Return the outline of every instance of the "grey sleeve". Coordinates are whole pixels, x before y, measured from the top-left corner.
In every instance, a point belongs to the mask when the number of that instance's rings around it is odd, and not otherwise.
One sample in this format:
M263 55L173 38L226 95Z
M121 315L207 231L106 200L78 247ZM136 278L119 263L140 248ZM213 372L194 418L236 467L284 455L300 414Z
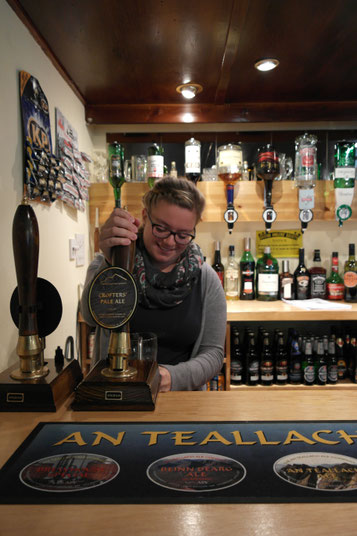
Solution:
M223 365L225 336L226 332L227 310L225 294L221 283L217 275L211 267L205 263L202 270L203 299L202 320L201 330L190 358L188 361L174 365L165 365L171 374L172 384L171 391L186 390L199 390L214 376L219 373Z

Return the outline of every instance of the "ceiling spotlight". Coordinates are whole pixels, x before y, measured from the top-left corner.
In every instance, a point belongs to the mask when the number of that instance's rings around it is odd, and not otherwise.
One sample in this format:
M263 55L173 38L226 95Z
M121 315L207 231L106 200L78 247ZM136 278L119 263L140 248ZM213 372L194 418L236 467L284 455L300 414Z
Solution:
M190 83L185 83L187 84L183 84L176 87L176 92L181 93L183 97L187 99L191 99L195 97L197 94L201 92L203 88L200 84Z
M270 58L266 58L268 59L263 59L256 62L254 65L257 70L264 71L269 71L275 68L279 65L279 61L276 59Z

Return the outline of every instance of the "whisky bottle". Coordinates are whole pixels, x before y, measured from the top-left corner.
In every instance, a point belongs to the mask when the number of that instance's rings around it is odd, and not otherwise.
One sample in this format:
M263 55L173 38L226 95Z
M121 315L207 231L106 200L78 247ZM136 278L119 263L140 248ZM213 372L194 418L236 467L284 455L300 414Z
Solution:
M244 251L240 260L240 279L241 283L240 290L240 300L254 300L255 298L254 282L255 266L255 262L253 257L251 253L251 240L247 236L244 240Z
M280 299L292 300L294 297L294 279L293 275L289 271L289 260L283 260L282 265L282 272L279 276L279 295Z
M332 260L331 273L329 277L326 282L327 290L327 299L334 300L343 300L344 296L344 285L343 280L338 271L339 267L338 258L338 252L332 252Z
M345 263L344 268L344 298L346 302L357 302L357 263L355 257L355 244L349 244L349 255L348 259Z
M237 300L239 293L239 288L238 284L239 272L238 264L235 259L235 250L234 245L229 245L229 255L227 265L225 269L225 292L227 300Z
M197 140L192 137L185 142L185 175L187 178L195 183L197 183L200 178L201 172L201 143Z
M317 298L326 299L326 269L321 266L320 250L315 248L313 260L314 264L309 270L311 279L310 284L310 292L311 298Z
M256 291L257 299L261 301L273 301L278 299L279 285L279 270L278 261L271 254L271 250L269 246L264 247L264 253L262 257L257 260Z
M304 355L302 359L303 381L304 384L309 386L315 384L315 370L313 354L312 349L312 342L310 338L306 338L305 344Z
M274 365L273 356L271 350L269 337L268 333L265 333L264 336L260 362L260 380L261 384L267 386L272 384L274 379Z
M163 148L158 146L155 142L148 148L147 169L147 178L149 187L152 188L156 180L164 176L164 163Z
M304 263L304 249L300 247L299 252L299 263L294 273L295 299L299 300L308 299L310 296L310 274Z
M223 287L224 289L224 267L221 261L220 241L216 241L215 244L214 263L213 261L212 267L216 272L220 280Z

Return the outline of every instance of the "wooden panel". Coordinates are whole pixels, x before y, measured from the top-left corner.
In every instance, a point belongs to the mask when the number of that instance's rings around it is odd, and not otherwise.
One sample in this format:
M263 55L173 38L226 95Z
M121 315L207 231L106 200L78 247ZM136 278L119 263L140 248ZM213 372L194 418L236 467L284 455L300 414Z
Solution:
M239 215L238 223L245 221L262 221L262 215L264 204L264 181L241 181L235 187L235 206ZM298 204L298 190L295 186L295 181L275 181L273 185L273 201L274 207L278 214L277 221L292 222L298 222L299 209ZM199 188L206 198L206 208L204 212L202 221L209 222L222 222L224 213L226 209L226 201L224 185L222 181L198 182ZM102 225L109 216L114 206L113 193L112 188L109 183L93 183L90 188L90 222L94 225L95 217L95 207L99 208L100 225ZM334 221L335 201L333 181L318 181L315 190L315 198L314 221ZM147 183L125 183L122 190L122 201L131 213L141 219L142 204L141 198L148 189ZM352 207L353 211L351 221L357 221L357 196L355 194Z

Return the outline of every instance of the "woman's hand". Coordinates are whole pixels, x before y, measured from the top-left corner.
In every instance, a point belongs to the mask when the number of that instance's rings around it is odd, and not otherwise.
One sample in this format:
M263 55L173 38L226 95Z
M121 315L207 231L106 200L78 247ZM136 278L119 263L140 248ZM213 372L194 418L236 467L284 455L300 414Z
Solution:
M111 262L111 247L119 245L130 245L131 242L137 240L137 232L141 221L134 217L130 213L123 209L115 208L107 220L102 227L100 233L99 246L108 262Z
M165 367L159 366L159 371L161 378L159 392L167 392L171 390L171 375L169 371Z

